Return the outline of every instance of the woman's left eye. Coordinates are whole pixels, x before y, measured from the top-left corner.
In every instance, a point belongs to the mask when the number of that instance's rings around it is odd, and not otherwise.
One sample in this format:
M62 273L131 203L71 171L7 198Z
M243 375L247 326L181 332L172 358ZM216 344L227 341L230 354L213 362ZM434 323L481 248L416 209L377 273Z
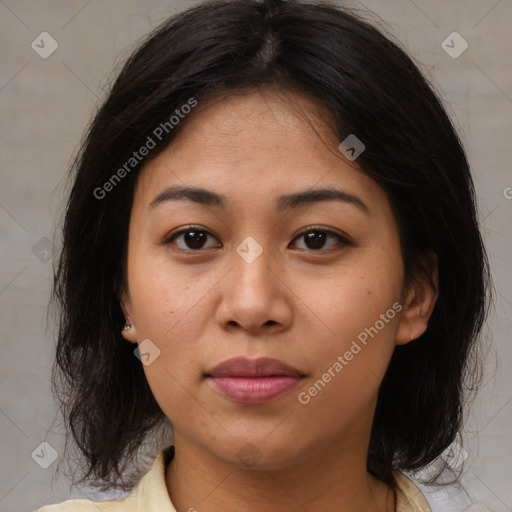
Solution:
M351 242L345 237L333 231L315 227L312 228L309 228L298 235L296 239L302 238L306 235L308 236L304 239L309 246L304 250L310 250L317 251L323 247L327 239L334 238L339 241L328 249L324 248L324 252L328 252L334 249L339 249L344 246L351 245Z
M303 238L307 247L298 249L305 250L329 252L333 249L340 248L347 245L351 245L351 242L345 237L333 231L316 227L311 227L299 234L294 240ZM186 252L197 252L211 248L204 245L209 235L214 238L207 230L192 226L168 236L162 244L168 245L181 238L183 242L186 246L184 247L177 244L179 248ZM324 245L329 238L336 238L338 242L325 249Z

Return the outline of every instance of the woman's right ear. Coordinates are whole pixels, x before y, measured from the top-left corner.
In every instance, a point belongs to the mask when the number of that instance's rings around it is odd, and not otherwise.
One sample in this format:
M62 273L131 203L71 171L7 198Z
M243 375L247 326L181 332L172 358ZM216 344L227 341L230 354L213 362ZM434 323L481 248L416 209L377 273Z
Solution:
M126 321L125 326L122 330L121 333L124 339L128 341L133 343L137 343L136 328L133 320L132 307L130 298L125 289L121 294L120 298L120 302Z

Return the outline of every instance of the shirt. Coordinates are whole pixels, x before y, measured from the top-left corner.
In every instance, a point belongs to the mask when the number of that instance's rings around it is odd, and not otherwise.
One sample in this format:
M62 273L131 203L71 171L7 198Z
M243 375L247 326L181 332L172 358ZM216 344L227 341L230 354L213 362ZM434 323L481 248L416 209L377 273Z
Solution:
M41 508L35 512L166 512L176 512L169 496L165 480L166 467L173 457L175 447L169 446L158 454L150 470L142 477L137 485L128 496L121 499L110 500L99 502L83 499L71 499L58 504L48 505ZM397 484L396 497L396 512L431 512L429 505L421 492L411 480L399 472L393 472L393 476Z

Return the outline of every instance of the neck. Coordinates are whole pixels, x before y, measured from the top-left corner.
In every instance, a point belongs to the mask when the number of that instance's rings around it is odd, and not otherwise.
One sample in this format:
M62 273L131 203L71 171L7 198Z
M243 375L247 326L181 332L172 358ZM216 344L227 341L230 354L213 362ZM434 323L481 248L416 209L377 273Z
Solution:
M327 512L387 512L395 510L395 499L390 487L366 472L366 456L367 446L358 446L348 442L352 450L346 451L346 444L332 444L316 450L314 454L299 457L285 467L278 469L261 469L241 467L218 457L190 441L179 432L174 432L175 455L166 472L166 484L173 503L178 512L258 512L269 510L276 512L318 511Z

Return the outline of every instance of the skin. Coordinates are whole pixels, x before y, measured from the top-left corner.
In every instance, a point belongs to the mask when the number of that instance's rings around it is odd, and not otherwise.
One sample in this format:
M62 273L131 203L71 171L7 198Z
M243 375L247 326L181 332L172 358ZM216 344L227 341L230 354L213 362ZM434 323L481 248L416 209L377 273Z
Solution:
M340 154L336 137L319 121L328 113L302 95L268 90L264 93L252 91L213 102L189 117L173 143L144 167L137 181L130 221L126 288L121 298L127 321L133 328L122 335L133 344L149 339L161 352L144 370L156 400L173 425L176 454L166 471L166 485L177 512L195 509L202 512L235 511L395 511L394 495L387 486L366 471L366 457L379 386L396 344L404 344L425 332L438 292L424 281L405 288L398 227L383 189ZM233 403L210 386L204 372L228 358L242 355L249 358L273 357L301 370L306 376L297 389L269 403L254 405ZM403 308L306 406L298 401L298 394L309 389L357 339L358 334L378 320L397 301ZM281 194L328 186L336 187L359 197L369 208L368 214L351 204L331 200L303 205L288 212L276 213L274 201ZM149 203L167 186L183 184L202 187L227 196L228 209L202 205L186 200L165 202L148 212ZM209 233L202 250L187 245L183 234L166 246L162 243L166 236L194 224ZM313 225L349 236L351 244L344 244L332 234L316 250L300 232ZM250 235L264 250L256 260L248 264L235 250ZM258 460L250 467L236 454L243 447ZM435 261L430 257L431 276L437 281Z

